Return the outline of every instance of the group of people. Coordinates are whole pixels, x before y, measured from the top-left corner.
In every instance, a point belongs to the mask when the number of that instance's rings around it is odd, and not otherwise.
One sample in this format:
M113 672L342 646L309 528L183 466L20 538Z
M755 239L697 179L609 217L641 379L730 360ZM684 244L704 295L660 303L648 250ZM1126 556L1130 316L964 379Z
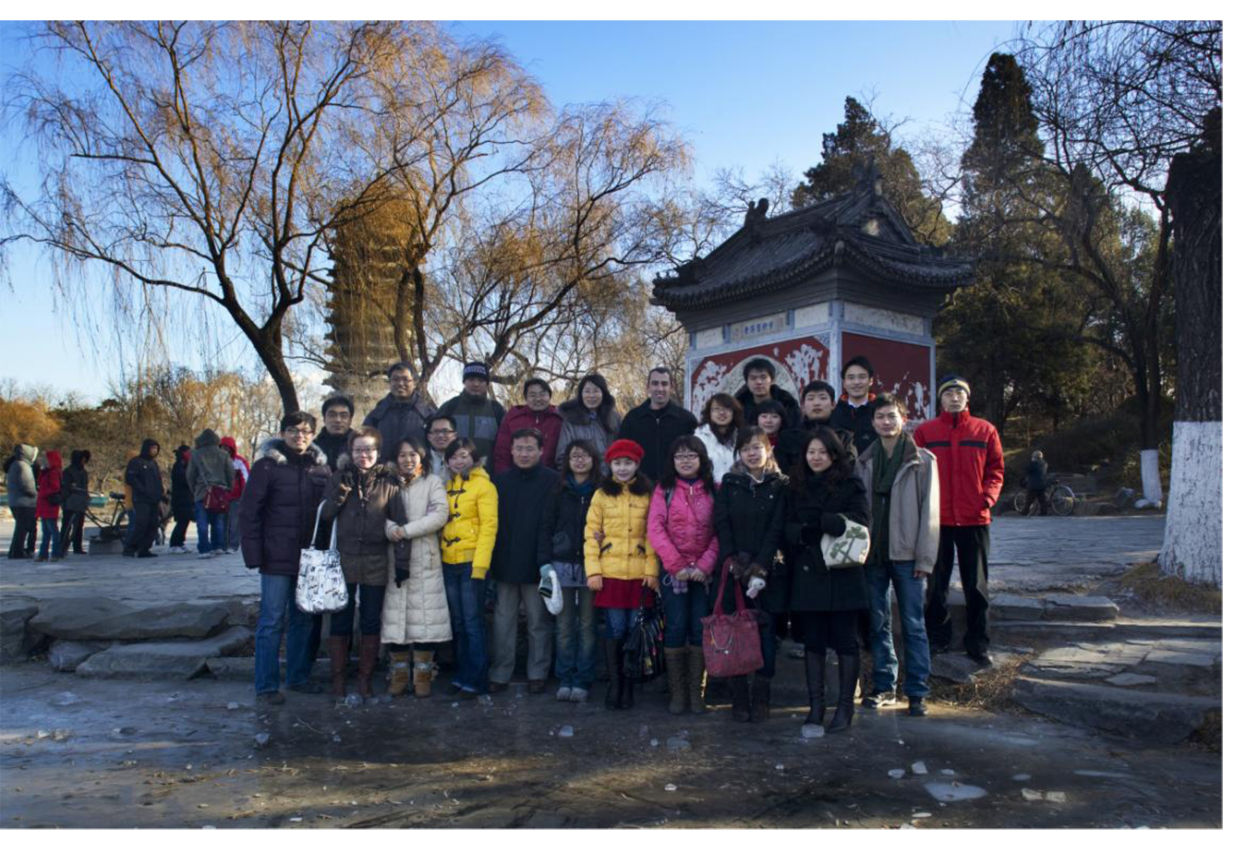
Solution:
M1003 484L1003 454L994 426L968 414L968 382L949 376L938 385L939 416L908 433L906 405L893 394L873 394L874 370L863 356L844 364L841 402L825 380L805 384L798 399L775 384L774 364L758 357L744 365L745 386L735 395L715 393L696 417L673 401L671 371L658 366L647 374L647 400L620 418L605 377L590 373L558 409L544 379L526 380L522 403L507 411L488 396L488 370L481 362L466 365L463 392L438 411L417 392L414 368L399 362L388 371L390 392L355 429L352 398L335 394L322 403L323 427L307 411L285 415L279 436L261 445L240 500L241 549L247 566L261 572L261 607L256 637L255 688L261 702L281 704L278 652L286 634L287 689L320 692L310 673L320 645L322 618L303 613L294 601L301 549L335 545L347 588L347 607L330 615L327 642L333 696L345 698L351 645L357 641L357 695L371 699L383 644L389 649L389 693L427 696L445 646L451 644L456 697L505 691L515 671L519 612L525 610L529 691L539 695L555 676L557 700L584 702L598 673L596 636L602 624L607 709L631 707L635 681L624 673L623 645L645 609L661 604L671 713L703 712L703 620L717 598L729 614L742 605L757 612L763 665L753 675L729 679L733 718L755 722L767 719L780 633L802 643L810 723L826 723L826 651L838 654L839 698L827 729L844 731L852 722L862 640L868 640L874 661L873 684L861 705L876 707L894 702L899 665L890 623L893 593L900 615L909 714L924 715L931 651L947 649L953 640L946 596L957 558L968 605L964 648L978 663L989 663L986 582L990 514ZM863 565L829 567L825 549L856 526L868 528L871 544ZM554 617L542 598L549 583L559 583L563 603ZM494 606L489 632L483 613Z
M86 468L92 455L88 449L72 451L69 467L65 469L60 451L50 450L41 458L36 446L18 443L4 463L8 502L15 524L8 555L10 559L35 558L39 561L59 561L66 553L85 554L83 539L84 520L89 504L88 474Z

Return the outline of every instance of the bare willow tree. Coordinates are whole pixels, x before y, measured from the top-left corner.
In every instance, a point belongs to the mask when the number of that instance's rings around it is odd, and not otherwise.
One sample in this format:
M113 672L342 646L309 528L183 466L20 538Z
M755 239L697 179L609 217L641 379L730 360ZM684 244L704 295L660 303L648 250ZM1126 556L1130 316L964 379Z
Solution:
M37 61L6 84L7 114L21 116L39 149L40 186L24 193L4 179L5 230L0 245L32 241L83 272L80 282L99 286L106 275L153 290L172 292L220 307L253 348L276 385L285 410L298 409L297 391L285 358L286 320L324 264L324 238L340 210L334 149L379 115L359 104L361 83L393 64L393 53L417 37L400 24L249 22L123 22L119 23L51 22L33 38L41 48ZM198 328L191 318L179 331L192 337Z

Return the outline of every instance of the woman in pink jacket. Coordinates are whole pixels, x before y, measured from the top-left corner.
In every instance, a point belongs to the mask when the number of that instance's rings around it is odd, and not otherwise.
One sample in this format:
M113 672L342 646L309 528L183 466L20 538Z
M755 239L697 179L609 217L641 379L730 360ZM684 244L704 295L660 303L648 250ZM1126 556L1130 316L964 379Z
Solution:
M666 615L665 648L670 693L669 712L682 715L687 708L697 715L706 712L702 689L705 669L702 647L702 617L708 613L708 583L715 569L718 547L713 527L714 479L712 465L706 447L698 437L689 434L673 441L670 451L670 462L652 497L646 534L662 565L662 597Z

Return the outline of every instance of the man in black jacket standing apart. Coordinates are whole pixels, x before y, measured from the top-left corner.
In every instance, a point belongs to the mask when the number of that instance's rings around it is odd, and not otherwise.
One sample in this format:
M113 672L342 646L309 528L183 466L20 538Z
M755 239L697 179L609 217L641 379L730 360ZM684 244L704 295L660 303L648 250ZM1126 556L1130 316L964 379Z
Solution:
M519 606L525 606L528 645L527 672L530 694L538 694L545 690L552 657L553 621L538 591L540 575L537 554L539 529L544 505L559 483L559 474L542 464L543 434L538 429L526 428L514 432L512 444L513 468L497 475L494 481L498 496L498 527L490 574L495 579L496 593L492 633L489 691L497 693L507 688L515 667L518 613Z
M618 438L636 441L644 450L640 471L653 481L662 477L668 459L671 443L679 436L693 434L698 422L692 414L672 401L672 385L671 372L667 367L657 366L649 372L646 388L649 399L627 413L621 423Z
M142 444L139 456L131 459L126 468L125 481L133 490L134 524L131 539L132 547L123 551L123 555L143 558L156 556L150 549L155 540L159 526L159 505L164 495L164 489L161 472L156 461L161 446L154 439L148 438Z

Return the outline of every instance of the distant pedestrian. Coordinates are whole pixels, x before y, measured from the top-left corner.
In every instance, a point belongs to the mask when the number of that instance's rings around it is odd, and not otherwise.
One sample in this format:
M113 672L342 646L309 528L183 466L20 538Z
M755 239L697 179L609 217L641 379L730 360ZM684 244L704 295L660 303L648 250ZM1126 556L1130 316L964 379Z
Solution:
M398 362L389 367L387 375L390 391L363 420L363 425L375 428L380 433L385 452L380 458L384 462L393 461L398 444L405 438L412 438L418 443L423 443L425 423L436 410L434 403L415 390L417 382L413 366L406 362Z
M62 486L62 460L59 452L55 450L46 451L47 466L40 472L38 480L38 494L36 508L36 517L40 520L42 537L37 561L49 561L49 544L51 561L59 561L62 557L61 539L59 525L60 505L63 499Z
M161 447L153 438L144 439L138 456L128 462L125 474L125 480L132 490L133 504L132 535L122 555L143 558L155 557L150 547L154 544L158 532L160 503L164 496L162 475L156 460Z
M187 472L187 479L192 489L197 527L199 559L205 559L224 554L226 550L226 520L228 503L227 498L233 486L235 471L231 457L221 445L220 437L210 428L203 430L195 440L195 445Z
M229 436L221 439L221 445L229 454L232 460L234 470L233 483L229 496L229 503L226 522L227 549L231 552L237 552L240 547L240 532L239 528L240 502L250 471L249 463L245 456L238 453L235 440Z
M74 450L71 454L70 466L63 471L62 484L63 497L62 502L63 516L61 534L61 548L64 555L68 555L71 547L75 554L84 555L83 534L85 516L90 504L89 479L86 467L91 457L91 450Z
M187 527L194 519L194 498L187 477L191 454L189 445L181 444L176 448L174 461L170 472L171 484L171 493L170 502L174 526L169 541L169 554L185 554L189 552L185 545Z
M452 416L456 432L474 442L488 470L493 470L492 456L499 430L506 413L504 406L488 395L489 381L489 369L484 362L467 362L463 370L463 389L461 393L445 402L438 412Z
M1049 480L1049 468L1042 451L1036 449L1032 454L1022 481L1022 485L1027 492L1026 503L1023 515L1028 516L1032 511L1035 499L1039 507L1040 515L1050 515L1050 500L1048 496Z
M8 555L10 559L32 558L34 552L37 518L38 491L34 467L39 450L31 445L20 443L14 446L13 452L5 464L8 504L15 521L14 532Z

